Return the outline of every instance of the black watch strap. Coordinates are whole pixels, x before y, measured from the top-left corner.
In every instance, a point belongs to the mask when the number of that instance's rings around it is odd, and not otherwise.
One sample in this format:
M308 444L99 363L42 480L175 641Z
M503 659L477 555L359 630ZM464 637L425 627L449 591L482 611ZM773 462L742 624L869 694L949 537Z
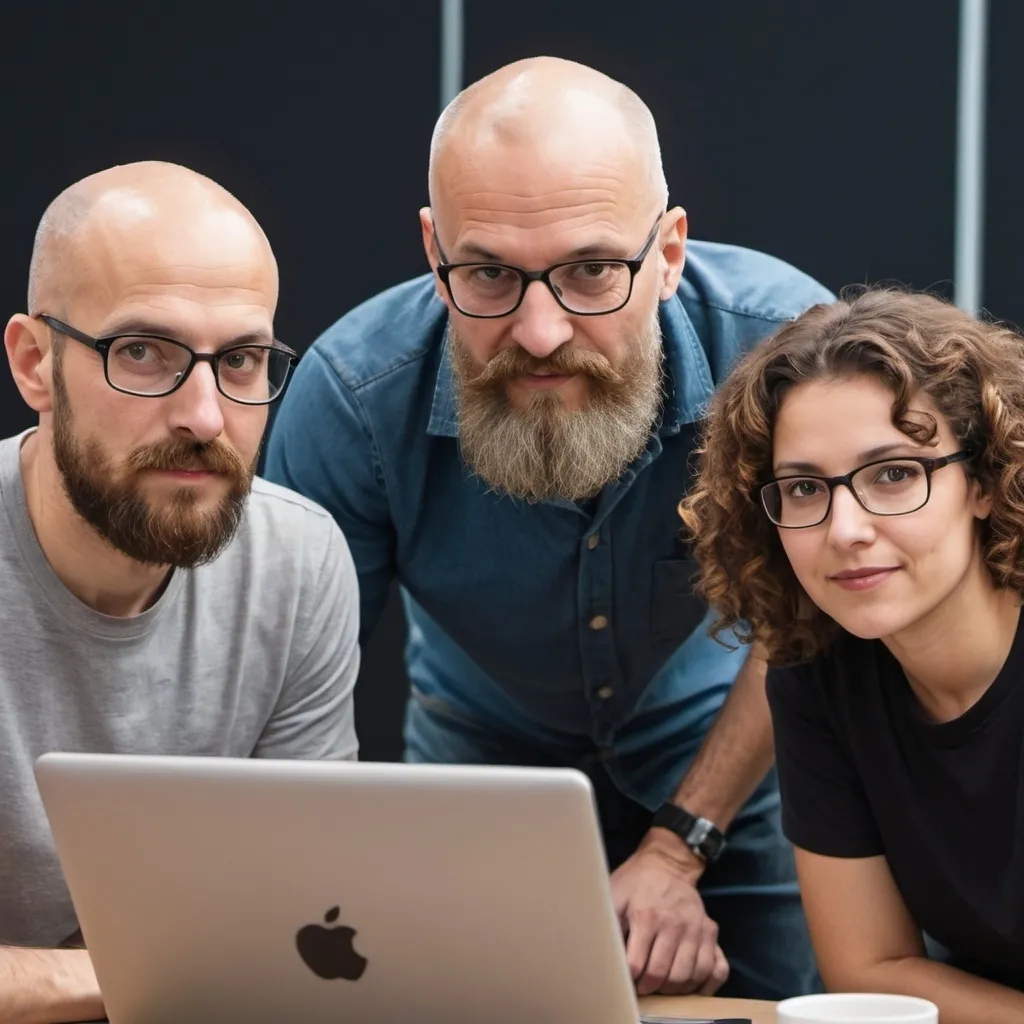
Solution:
M696 854L708 863L712 863L720 856L726 845L725 837L719 829L708 819L696 816L673 803L664 803L654 814L652 826L666 828L675 834Z

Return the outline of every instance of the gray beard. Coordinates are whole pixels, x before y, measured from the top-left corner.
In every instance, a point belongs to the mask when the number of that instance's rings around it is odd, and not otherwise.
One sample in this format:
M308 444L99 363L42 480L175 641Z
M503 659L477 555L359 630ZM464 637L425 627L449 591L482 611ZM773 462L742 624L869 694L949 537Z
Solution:
M643 333L633 341L630 357L613 382L588 379L590 393L586 407L568 412L555 392L538 392L525 410L511 407L503 384L482 390L472 387L473 366L450 322L448 336L459 408L459 433L462 455L471 468L496 491L531 502L559 499L582 502L596 495L606 485L618 479L627 466L644 451L660 414L662 397L661 380L662 337L656 308Z

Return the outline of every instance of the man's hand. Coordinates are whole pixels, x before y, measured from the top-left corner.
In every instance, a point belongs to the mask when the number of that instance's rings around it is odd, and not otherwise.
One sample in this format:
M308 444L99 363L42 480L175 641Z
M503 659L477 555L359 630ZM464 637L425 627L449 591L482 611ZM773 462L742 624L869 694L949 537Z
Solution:
M728 963L717 943L718 927L707 915L696 886L704 865L678 838L662 829L651 829L635 853L611 875L611 885L614 904L626 937L626 957L639 995L699 993L710 996L726 981L729 971Z
M0 1019L6 1024L58 1024L62 1022L94 1021L105 1016L101 995L89 954L86 950L59 950L0 947Z

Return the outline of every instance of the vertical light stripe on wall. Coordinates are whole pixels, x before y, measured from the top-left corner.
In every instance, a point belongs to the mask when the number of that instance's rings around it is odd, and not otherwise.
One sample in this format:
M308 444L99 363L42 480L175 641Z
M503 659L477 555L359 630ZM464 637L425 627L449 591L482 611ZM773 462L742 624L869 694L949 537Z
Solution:
M987 0L960 0L958 79L954 265L954 300L959 307L972 314L978 313L983 301L985 118L985 92L987 68Z
M464 39L463 34L463 0L441 0L440 88L440 108L443 110L462 88Z

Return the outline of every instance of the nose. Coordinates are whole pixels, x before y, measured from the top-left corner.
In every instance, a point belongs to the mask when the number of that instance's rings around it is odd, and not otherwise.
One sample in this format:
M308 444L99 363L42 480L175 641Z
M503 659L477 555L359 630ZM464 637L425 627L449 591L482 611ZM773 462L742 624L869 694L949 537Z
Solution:
M223 398L217 387L213 367L208 363L203 362L195 365L185 383L167 399L172 403L171 409L170 426L176 433L189 435L199 442L207 443L220 436L224 429Z
M859 503L850 488L844 485L839 485L834 488L828 527L829 540L835 547L848 547L856 544L869 543L875 538L874 517Z
M572 338L573 330L571 315L561 308L548 287L541 281L534 281L528 285L519 308L514 315L515 319L511 334L513 340L521 347L537 358L546 358Z

